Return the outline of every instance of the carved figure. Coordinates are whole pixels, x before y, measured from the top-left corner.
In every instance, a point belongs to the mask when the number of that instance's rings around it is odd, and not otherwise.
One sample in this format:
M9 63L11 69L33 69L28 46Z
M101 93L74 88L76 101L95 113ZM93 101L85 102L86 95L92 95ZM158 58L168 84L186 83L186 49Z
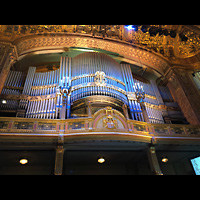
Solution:
M97 71L95 74L95 76L94 81L96 85L101 86L106 85L106 81L105 74L103 71Z
M104 124L105 128L112 129L116 128L117 122L117 121L112 119L114 118L110 115L108 115L106 119L105 121L104 119Z

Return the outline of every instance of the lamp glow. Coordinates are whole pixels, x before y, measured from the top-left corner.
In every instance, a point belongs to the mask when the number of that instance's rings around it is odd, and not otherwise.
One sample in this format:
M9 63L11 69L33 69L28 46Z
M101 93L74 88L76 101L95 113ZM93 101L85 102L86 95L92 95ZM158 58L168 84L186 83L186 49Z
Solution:
M28 160L24 158L22 160L21 158L19 162L21 162L19 163L23 165L28 163Z
M105 162L105 159L102 157L98 159L98 163L102 163L101 164Z
M168 158L167 157L163 157L162 160L162 162L166 163L167 161L168 163Z
M2 100L2 103L5 104L7 103L6 100Z
M135 30L134 26L132 25L126 25L125 28L127 28L129 30Z

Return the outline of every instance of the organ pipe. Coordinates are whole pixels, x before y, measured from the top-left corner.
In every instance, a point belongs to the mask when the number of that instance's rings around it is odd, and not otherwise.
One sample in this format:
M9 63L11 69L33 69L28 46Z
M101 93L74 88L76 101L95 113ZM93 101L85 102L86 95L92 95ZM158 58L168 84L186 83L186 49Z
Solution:
M134 87L135 83L140 84L143 88L147 98L144 99L148 116L151 123L163 123L162 111L152 106L153 105L159 105L152 87L150 83L145 83L134 78L129 64L120 64L118 63L108 55L100 53L93 52L91 53L83 53L73 58L61 56L59 69L53 71L43 72L36 72L36 67L30 67L26 76L22 72L10 71L8 76L5 82L5 86L14 88L12 89L3 88L2 94L25 95L32 97L39 97L37 98L22 99L19 101L8 101L9 105L0 105L2 110L3 107L26 109L26 117L31 118L54 119L59 118L62 106L63 106L63 97L59 91L58 88L65 85L66 89L72 87L71 94L67 96L66 113L68 119L70 116L71 103L88 96L99 95L109 96L118 99L127 105L130 110L131 118L134 120L144 121L144 119L140 105L134 97L135 89ZM95 74L97 71L106 73L104 79L106 80L105 84L97 84L95 81ZM164 99L172 99L169 90L165 87L158 87L163 100ZM23 86L23 90L17 89Z

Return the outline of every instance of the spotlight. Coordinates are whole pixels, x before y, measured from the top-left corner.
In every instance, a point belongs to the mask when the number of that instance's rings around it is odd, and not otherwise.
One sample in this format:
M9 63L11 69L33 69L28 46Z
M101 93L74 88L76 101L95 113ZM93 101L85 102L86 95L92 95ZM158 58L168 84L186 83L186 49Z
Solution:
M6 100L2 100L2 104L6 104L7 103Z
M168 159L165 155L165 157L162 157L162 162L166 163L167 161L168 163Z
M133 25L134 31L138 31L138 25L134 25L134 27Z
M132 30L133 28L133 26L131 25L125 25L124 27L129 30Z
M164 29L163 32L164 35L167 36L169 35L169 33L167 29Z
M159 36L163 35L164 33L164 29L160 28L157 29L159 30L157 30L159 34Z
M170 32L170 36L173 38L177 37L176 36L176 31L175 30L171 30Z
M144 34L145 33L148 31L148 25L142 25L141 30Z
M124 27L129 30L132 30L137 31L138 30L138 26L136 25L125 25Z
M151 36L156 36L157 32L158 34L158 29L155 27L151 27L149 30L150 37Z
M188 37L186 37L183 33L179 33L179 38L180 36L181 41L185 41L185 43L188 39Z
M101 156L98 160L98 164L99 163L101 164L105 162L105 159L102 157Z
M23 165L28 163L28 160L24 158L22 160L21 158L19 162L21 162L19 163Z

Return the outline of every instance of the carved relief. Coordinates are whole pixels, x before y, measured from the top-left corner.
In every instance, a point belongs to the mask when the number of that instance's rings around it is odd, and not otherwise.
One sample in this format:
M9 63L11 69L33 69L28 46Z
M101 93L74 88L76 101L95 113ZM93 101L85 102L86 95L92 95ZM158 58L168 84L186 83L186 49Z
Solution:
M105 74L103 71L97 71L95 74L95 76L94 81L96 85L101 86L105 86L106 85L106 81Z
M116 128L117 122L117 120L114 120L113 117L114 116L108 115L106 119L105 121L104 119L104 127L109 129L113 129Z
M96 111L93 117L94 119L93 125L93 129L97 128L98 129L105 129L105 132L108 129L119 129L119 130L123 129L128 129L127 125L126 120L123 114L116 110L111 107L106 107L106 108L98 110L97 113Z
M105 40L100 40L100 39L83 36L79 36L69 35L65 34L67 35L60 35L56 37L51 36L45 37L44 36L27 39L20 41L17 45L16 44L19 55L26 53L29 51L32 51L32 49L39 48L47 48L47 46L52 47L52 46L71 47L77 46L80 47L94 48L103 49L109 51L115 52L129 58L134 60L138 60L142 63L146 65L150 65L151 67L156 68L162 72L163 73L167 68L168 64L162 59L153 54L154 53L147 52L143 50L136 47L131 46L123 42L119 41L115 41L107 39Z

